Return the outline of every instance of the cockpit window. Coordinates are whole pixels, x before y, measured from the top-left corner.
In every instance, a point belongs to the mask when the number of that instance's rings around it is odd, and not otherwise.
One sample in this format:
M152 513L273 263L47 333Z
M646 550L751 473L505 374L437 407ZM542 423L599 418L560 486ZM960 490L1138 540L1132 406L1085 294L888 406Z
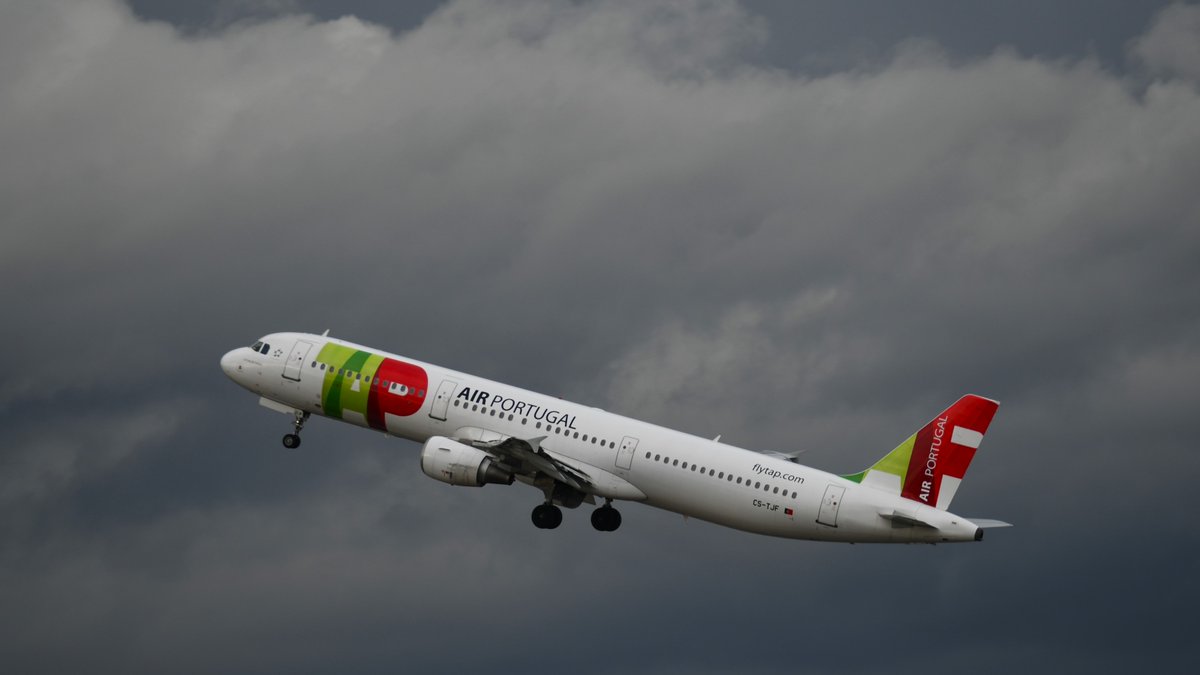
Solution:
M270 349L270 345L264 343L258 351L262 354L264 355L268 354L268 353Z
M261 348L262 348L264 343L262 341L258 341L253 344L251 348L253 351L260 352Z

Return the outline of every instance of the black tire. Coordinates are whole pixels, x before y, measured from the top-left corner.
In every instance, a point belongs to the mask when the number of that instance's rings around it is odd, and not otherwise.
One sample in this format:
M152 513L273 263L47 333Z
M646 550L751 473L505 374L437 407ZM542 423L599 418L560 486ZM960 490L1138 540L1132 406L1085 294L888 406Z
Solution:
M621 525L621 518L620 514L616 509L606 505L593 511L591 518L591 522L594 528L599 531L608 532L614 531Z
M617 530L620 526L622 522L622 517L620 513L616 508L608 507L611 513L609 524L607 531L611 532Z
M300 446L301 442L300 435L292 434L283 435L282 442L285 447L290 449L294 449Z
M531 519L536 528L543 529L553 529L558 527L562 521L562 513L559 508L551 504L540 504L533 509L531 515Z

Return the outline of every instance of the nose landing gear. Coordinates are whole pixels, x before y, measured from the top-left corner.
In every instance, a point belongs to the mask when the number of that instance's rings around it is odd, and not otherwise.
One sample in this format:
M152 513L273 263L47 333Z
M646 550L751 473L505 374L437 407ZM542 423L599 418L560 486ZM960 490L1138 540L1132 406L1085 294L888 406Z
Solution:
M294 433L290 433L283 436L282 442L285 447L291 449L297 448L301 443L300 432L311 413L297 410L294 414L294 418L293 425L295 430Z

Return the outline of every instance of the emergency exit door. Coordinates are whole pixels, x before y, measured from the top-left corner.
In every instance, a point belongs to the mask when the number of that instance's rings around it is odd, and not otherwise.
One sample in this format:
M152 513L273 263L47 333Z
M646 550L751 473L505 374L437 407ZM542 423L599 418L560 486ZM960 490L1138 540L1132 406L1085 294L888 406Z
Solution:
M820 508L817 520L818 523L834 527L837 527L837 518L839 507L846 487L830 484L826 490Z
M623 438L617 454L615 463L618 468L630 470L634 453L638 444L638 439L633 437L627 436Z

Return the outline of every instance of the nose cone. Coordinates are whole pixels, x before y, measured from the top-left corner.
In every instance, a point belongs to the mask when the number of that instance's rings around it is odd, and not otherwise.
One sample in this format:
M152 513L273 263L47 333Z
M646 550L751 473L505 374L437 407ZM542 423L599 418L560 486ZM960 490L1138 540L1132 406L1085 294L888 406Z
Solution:
M232 379L237 379L237 375L241 359L240 354L241 349L236 349L227 353L221 358L220 363L222 369L225 374Z

